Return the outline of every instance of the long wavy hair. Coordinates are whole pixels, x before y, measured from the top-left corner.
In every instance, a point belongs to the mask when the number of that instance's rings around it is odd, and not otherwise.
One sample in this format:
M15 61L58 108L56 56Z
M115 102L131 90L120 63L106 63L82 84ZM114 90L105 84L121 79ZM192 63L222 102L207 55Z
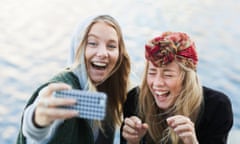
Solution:
M179 95L172 106L166 110L163 110L158 107L150 90L146 83L147 83L147 73L150 61L147 61L145 67L144 78L142 82L140 95L139 100L139 113L141 117L145 122L149 124L149 128L148 133L146 137L148 143L167 143L170 141L174 144L178 144L182 143L178 137L167 125L166 120L169 116L178 115L183 115L188 117L195 123L198 116L199 111L200 107L203 97L202 87L198 79L196 71L191 68L186 67L185 65L180 62L176 61L180 68L181 73L180 76L182 83L182 87L181 91Z
M120 26L116 20L112 17L108 15L102 15L95 17L92 21L87 27L84 34L82 39L76 52L75 63L73 64L77 65L81 63L81 56L85 56L84 52L87 44L87 40L88 34L93 25L99 22L103 22L115 29L117 33L118 37L119 57L116 65L112 71L107 78L106 78L98 85L94 85L91 80L88 80L89 86L90 86L90 90L95 90L104 92L108 95L107 110L107 116L105 120L106 122L111 123L112 126L119 125L121 124L122 111L122 107L126 99L128 86L129 80L128 82L130 71L130 59L126 49L125 44L123 39L123 35Z

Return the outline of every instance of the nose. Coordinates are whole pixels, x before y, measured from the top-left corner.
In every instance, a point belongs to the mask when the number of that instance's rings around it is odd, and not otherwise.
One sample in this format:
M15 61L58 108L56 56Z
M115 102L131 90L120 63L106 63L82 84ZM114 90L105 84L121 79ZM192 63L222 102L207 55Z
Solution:
M154 87L157 88L164 86L164 82L163 78L159 73L154 80L153 83Z
M102 57L103 58L107 57L108 53L106 45L102 44L100 44L98 48L97 54L96 54L98 57Z

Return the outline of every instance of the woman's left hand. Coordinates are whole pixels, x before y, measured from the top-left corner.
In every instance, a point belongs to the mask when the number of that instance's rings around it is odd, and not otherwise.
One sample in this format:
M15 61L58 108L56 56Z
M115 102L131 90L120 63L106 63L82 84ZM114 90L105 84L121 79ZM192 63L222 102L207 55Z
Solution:
M177 116L172 116L166 119L168 124L176 133L181 139L184 143L185 144L198 144L198 142L195 131L194 123L188 117L181 115L175 115Z

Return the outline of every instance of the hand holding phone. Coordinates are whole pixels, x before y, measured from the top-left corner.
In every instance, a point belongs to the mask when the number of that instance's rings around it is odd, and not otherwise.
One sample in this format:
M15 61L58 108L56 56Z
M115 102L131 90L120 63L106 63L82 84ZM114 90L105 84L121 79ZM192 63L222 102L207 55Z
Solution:
M56 91L54 94L55 97L64 98L72 98L77 100L77 102L75 105L69 106L62 106L62 108L63 108L80 111L78 116L81 118L97 120L103 120L105 116L106 112L106 107L107 97L105 93L101 92L81 91L83 90L70 89L72 90L66 90Z

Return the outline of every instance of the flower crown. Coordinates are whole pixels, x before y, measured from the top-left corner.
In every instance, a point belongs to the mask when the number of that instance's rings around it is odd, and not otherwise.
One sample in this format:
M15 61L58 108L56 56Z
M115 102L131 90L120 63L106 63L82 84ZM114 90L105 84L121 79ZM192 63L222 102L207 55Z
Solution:
M197 63L198 61L198 57L195 49L195 45L194 43L189 37L186 33L178 32L164 32L161 36L157 37L156 37L150 41L145 46L145 58L150 61L156 66L160 67L164 65L166 65L170 63L174 60L176 60L182 63L186 66L195 70L196 70Z

